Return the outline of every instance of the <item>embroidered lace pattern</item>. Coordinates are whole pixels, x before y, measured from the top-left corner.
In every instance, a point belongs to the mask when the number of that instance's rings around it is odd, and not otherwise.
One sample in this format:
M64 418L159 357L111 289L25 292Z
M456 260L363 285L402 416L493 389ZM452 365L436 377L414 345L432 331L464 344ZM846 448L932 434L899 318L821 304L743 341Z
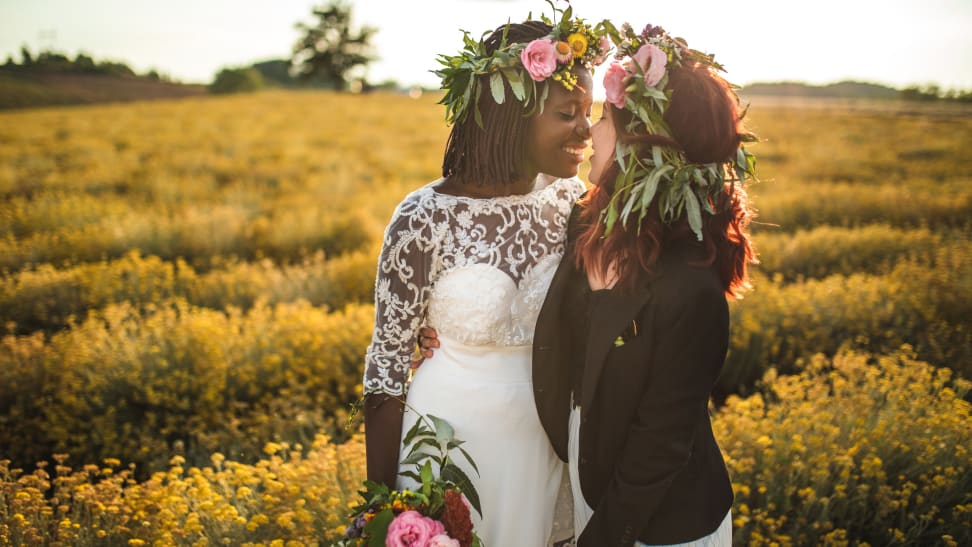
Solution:
M532 344L535 322L551 279L564 252L566 223L571 207L585 189L579 178L559 179L528 194L488 199L469 198L436 193L430 184L408 195L397 207L385 232L377 273L375 300L376 312L373 338L366 355L364 394L382 392L396 396L402 395L419 328L425 324L436 328L439 334L468 345L505 347Z

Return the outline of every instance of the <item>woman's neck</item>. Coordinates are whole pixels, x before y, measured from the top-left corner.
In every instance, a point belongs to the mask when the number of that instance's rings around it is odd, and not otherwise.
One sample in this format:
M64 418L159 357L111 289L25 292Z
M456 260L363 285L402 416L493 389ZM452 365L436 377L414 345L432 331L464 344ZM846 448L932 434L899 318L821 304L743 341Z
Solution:
M521 195L529 193L534 189L536 176L527 178L506 184L500 184L482 185L474 183L467 183L456 181L454 177L447 177L434 186L435 190L441 193L458 196L484 199L514 195Z

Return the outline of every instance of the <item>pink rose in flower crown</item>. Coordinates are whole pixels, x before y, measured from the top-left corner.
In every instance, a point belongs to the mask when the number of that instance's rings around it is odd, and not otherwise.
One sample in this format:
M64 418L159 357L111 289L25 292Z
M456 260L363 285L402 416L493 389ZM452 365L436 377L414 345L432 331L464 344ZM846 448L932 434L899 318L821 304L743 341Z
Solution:
M390 524L386 536L386 547L427 547L434 537L444 533L444 525L440 522L424 516L413 510L401 512Z
M451 538L445 534L440 534L431 538L428 547L461 547L460 542L456 539Z
M550 77L557 67L557 54L554 42L550 40L541 39L537 39L530 42L521 52L521 60L530 77L535 81L542 81Z
M650 87L656 85L664 76L667 63L667 55L663 50L652 44L647 44L640 47L638 51L633 55L633 58L643 70L646 85Z
M625 90L626 84L629 74L622 65L616 62L609 66L603 80L603 84L605 88L607 101L621 110L625 105Z

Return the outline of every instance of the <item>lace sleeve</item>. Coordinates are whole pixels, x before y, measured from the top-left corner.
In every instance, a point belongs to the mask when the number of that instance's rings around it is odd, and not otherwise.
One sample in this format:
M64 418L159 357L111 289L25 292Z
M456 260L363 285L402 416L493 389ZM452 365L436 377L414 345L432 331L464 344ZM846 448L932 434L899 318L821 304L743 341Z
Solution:
M413 194L399 205L385 231L378 267L375 291L375 322L372 340L366 354L363 391L365 395L380 392L395 396L404 395L407 374L415 347L418 328L423 324L428 303L433 247L431 219L430 214Z

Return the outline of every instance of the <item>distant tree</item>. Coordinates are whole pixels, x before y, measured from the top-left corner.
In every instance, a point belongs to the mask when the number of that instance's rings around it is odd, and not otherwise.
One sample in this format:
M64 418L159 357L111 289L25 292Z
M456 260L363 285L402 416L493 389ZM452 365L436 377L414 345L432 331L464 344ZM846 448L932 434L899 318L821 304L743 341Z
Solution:
M76 55L74 62L74 69L80 72L91 73L96 71L96 63L92 57L80 52Z
M213 82L209 87L209 92L217 94L223 94L255 91L264 87L265 83L263 78L259 71L251 67L244 68L224 68L218 73Z
M122 77L135 77L136 73L125 63L113 61L102 61L95 66L98 73Z
M35 62L39 65L56 68L71 67L71 62L67 55L53 50L46 50L40 52Z
M925 88L921 88L917 86L913 86L905 88L900 91L899 96L902 100L909 101L936 101L939 97L939 87L936 85L931 85Z
M300 79L304 81L318 80L326 83L339 90L346 90L350 82L364 78L354 76L355 70L362 68L375 59L370 41L378 29L366 26L353 33L351 26L351 7L340 0L334 0L321 7L313 9L313 14L317 19L316 24L310 25L298 22L297 27L304 34L295 47L291 63Z
M26 45L21 47L22 66L29 66L33 64L33 57L30 52Z
M290 73L290 61L286 59L275 59L255 63L251 66L260 73L265 81L269 84L286 87L294 85L295 82Z

